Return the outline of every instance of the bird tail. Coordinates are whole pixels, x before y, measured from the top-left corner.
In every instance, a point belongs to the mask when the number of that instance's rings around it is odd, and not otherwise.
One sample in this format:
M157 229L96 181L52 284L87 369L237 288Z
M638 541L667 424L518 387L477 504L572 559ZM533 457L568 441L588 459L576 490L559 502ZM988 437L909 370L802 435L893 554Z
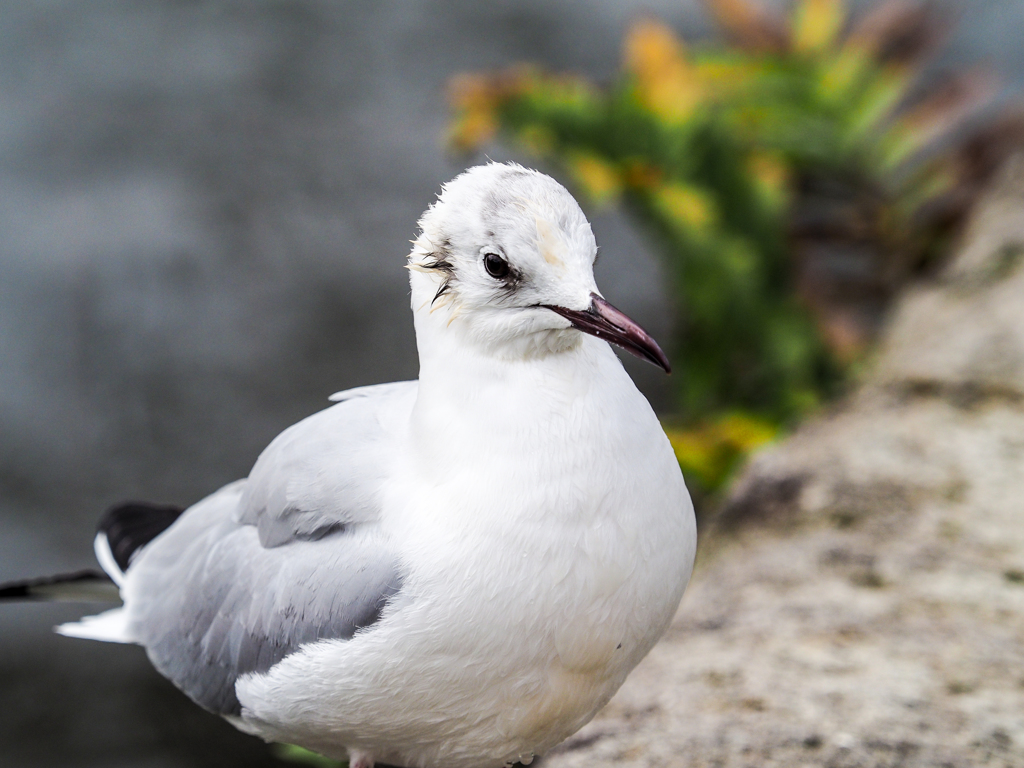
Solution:
M75 622L68 622L54 627L55 632L65 636L106 642L127 643L136 642L129 629L128 616L124 607L117 607L96 615L86 616Z
M0 583L0 600L7 601L20 600L43 601L110 602L120 602L118 587L106 574L93 570L83 570L75 572L51 576Z
M104 572L89 570L0 584L0 601L27 600L57 600L87 602L121 602L120 587L132 558L144 547L172 524L183 511L180 507L159 505L140 502L130 502L111 507L99 522L93 548ZM87 616L77 622L65 623L55 628L58 633L68 636L113 642L134 642L128 626L127 615L121 606L94 616Z
M113 603L120 602L119 588L107 574L93 570L83 570L59 575L14 581L0 584L0 601L16 601L20 600L41 601L104 602ZM62 635L114 642L133 642L127 627L127 618L122 608L118 607L95 616L87 616L77 622L65 623L54 628Z

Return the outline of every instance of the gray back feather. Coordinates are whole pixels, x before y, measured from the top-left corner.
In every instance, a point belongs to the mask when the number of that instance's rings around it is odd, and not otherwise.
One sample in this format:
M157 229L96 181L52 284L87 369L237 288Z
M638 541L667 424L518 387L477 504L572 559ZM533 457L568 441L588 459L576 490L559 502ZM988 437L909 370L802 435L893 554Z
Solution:
M201 706L220 714L239 714L234 682L245 673L265 671L304 644L323 639L347 639L376 622L390 597L402 587L398 559L378 526L380 485L385 482L399 424L407 423L416 384L370 388L286 430L259 458L249 479L233 483L188 509L175 524L141 551L129 569L125 598L134 636L145 647L155 667Z

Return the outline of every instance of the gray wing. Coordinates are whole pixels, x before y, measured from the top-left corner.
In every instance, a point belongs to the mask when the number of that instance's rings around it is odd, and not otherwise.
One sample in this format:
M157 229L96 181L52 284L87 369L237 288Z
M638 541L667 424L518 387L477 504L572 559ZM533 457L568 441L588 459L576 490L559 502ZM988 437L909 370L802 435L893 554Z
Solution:
M263 453L249 478L227 486L187 510L178 521L140 552L131 565L124 588L131 633L145 648L155 667L201 706L220 714L239 714L234 682L245 673L265 671L304 644L327 638L350 639L357 630L372 625L401 585L398 557L377 524L379 488L387 471L373 464L372 456L387 464L402 415L381 408L371 387L286 431ZM415 384L383 390L382 399L416 397ZM368 440L362 463L345 463L340 456L357 456L360 440ZM360 427L347 439L335 429L347 423ZM351 488L354 501L348 508L343 494ZM384 420L375 435L370 428L373 420ZM338 414L347 407L364 413Z
M352 524L376 519L380 495L397 442L407 425L417 390L417 382L401 382L354 389L331 396L338 404L303 420L281 433L261 454L251 472L237 514L240 522L257 525L262 545L271 548L296 539L315 540Z

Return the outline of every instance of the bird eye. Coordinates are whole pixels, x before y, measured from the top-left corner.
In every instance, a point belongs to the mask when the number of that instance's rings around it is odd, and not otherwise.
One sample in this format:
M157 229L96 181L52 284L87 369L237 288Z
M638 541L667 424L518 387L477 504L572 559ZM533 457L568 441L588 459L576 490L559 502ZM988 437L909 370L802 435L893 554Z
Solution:
M510 271L510 267L507 261L495 253L486 253L484 256L484 265L488 274L494 278L501 279L507 276Z

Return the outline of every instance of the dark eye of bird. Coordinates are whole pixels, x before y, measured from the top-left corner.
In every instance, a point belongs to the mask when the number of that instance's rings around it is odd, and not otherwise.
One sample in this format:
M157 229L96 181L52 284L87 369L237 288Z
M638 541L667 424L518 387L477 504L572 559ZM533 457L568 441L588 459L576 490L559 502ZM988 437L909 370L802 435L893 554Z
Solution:
M484 265L486 270L489 275L497 279L501 279L507 276L510 271L510 267L507 261L495 253L486 253L484 256Z

